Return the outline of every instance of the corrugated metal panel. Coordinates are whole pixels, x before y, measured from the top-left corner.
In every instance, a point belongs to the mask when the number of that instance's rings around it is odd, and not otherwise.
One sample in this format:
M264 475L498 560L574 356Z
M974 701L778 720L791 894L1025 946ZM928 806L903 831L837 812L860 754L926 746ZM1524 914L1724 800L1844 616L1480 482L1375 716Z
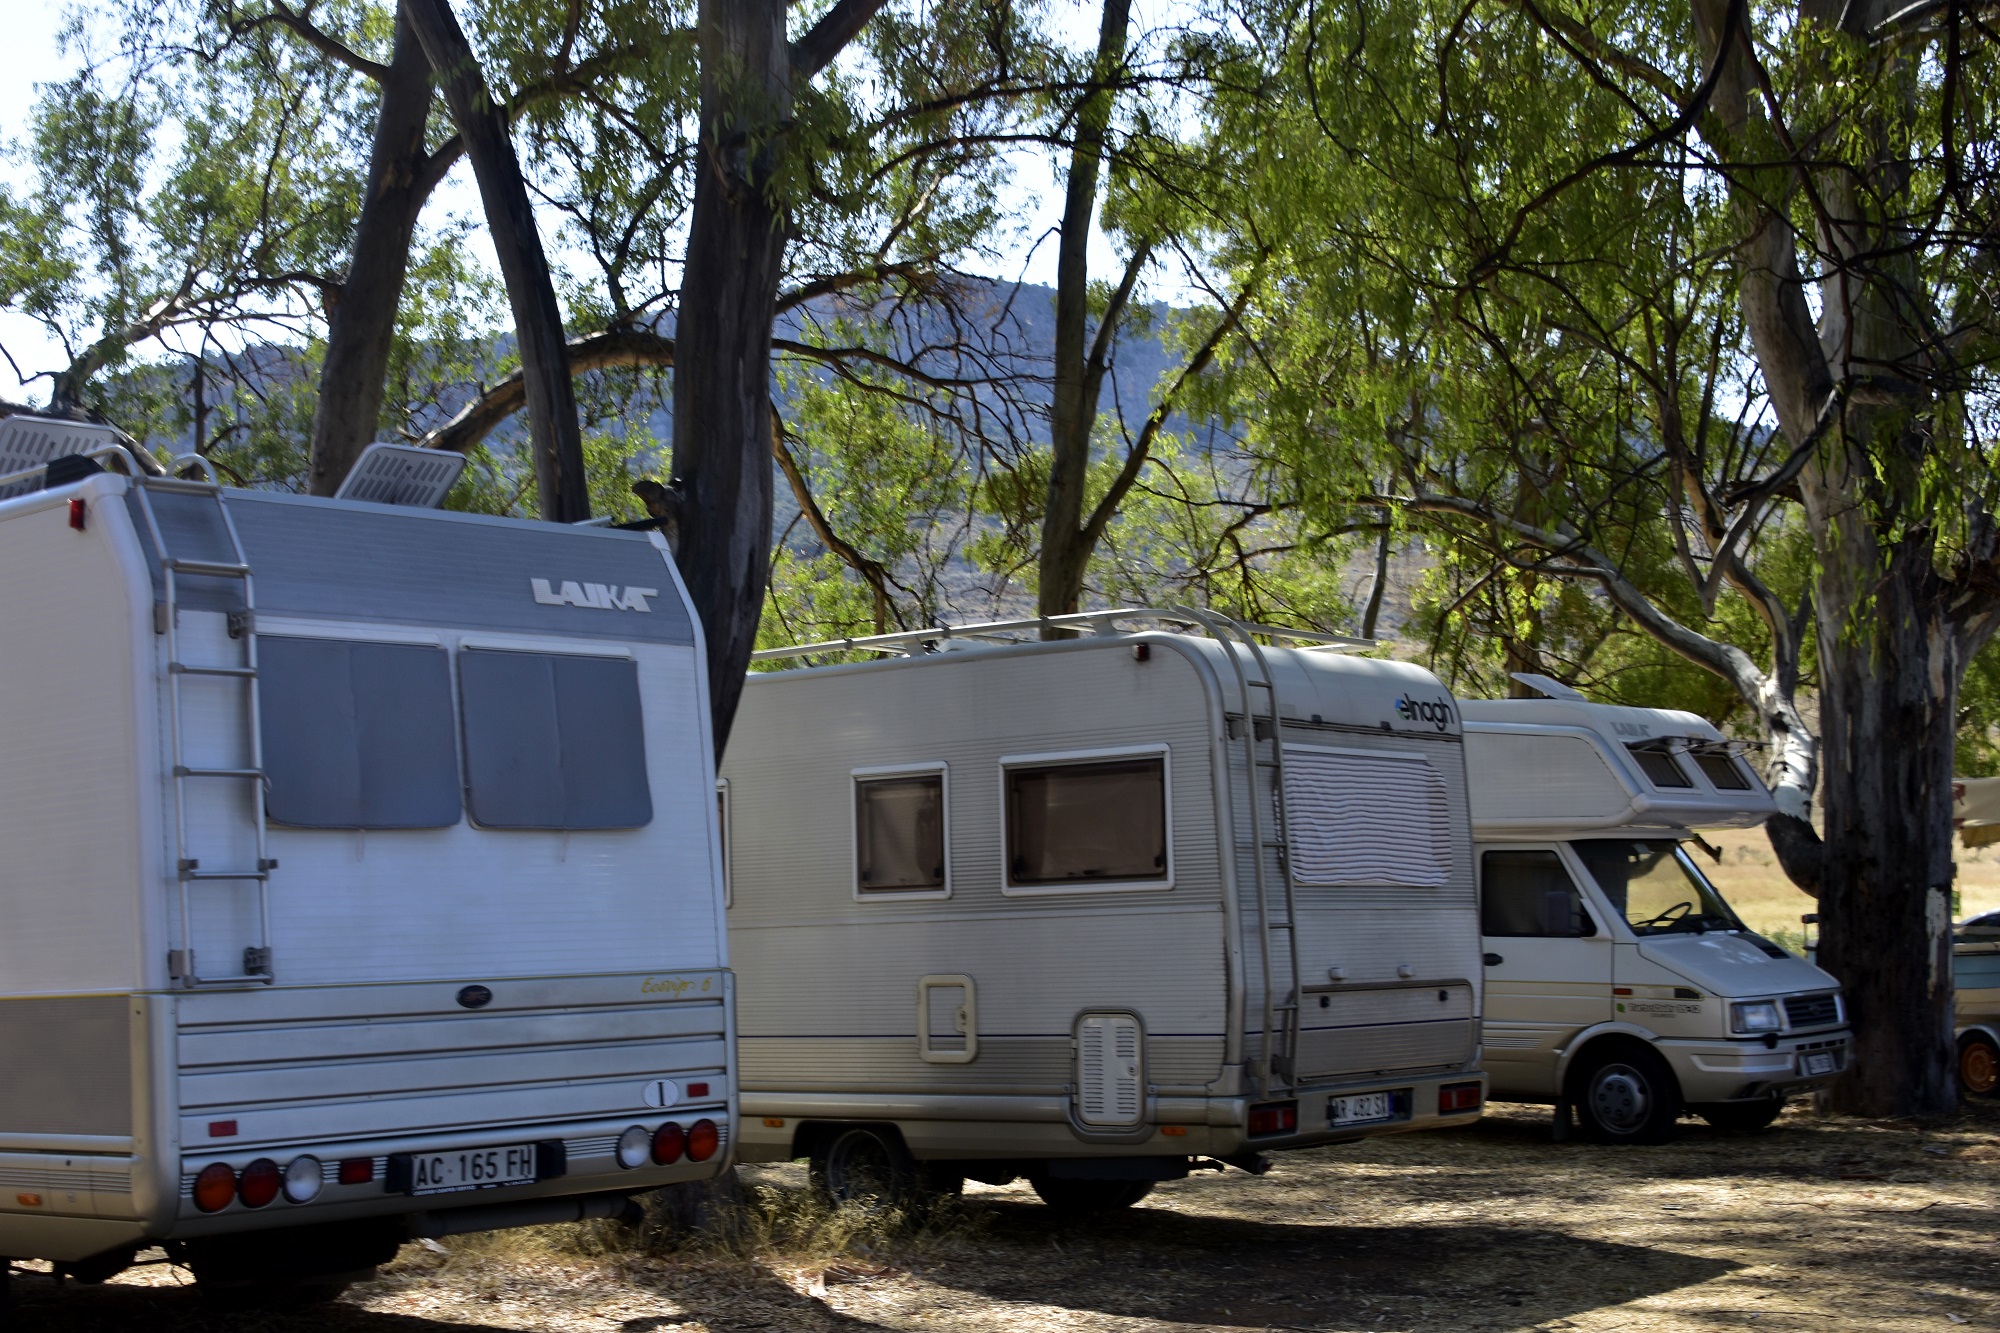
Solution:
M1127 1126L1139 1123L1144 1106L1144 1087L1141 1031L1137 1020L1127 1013L1085 1014L1077 1024L1076 1101L1079 1119L1086 1125Z
M1375 1073L1391 1073L1460 1065L1471 1057L1476 1036L1473 988L1467 983L1331 991L1307 997L1293 1064L1299 1079L1309 1080Z
M1472 730L1465 737L1469 770L1484 777L1471 795L1474 822L1545 819L1555 823L1612 818L1628 810L1633 797L1628 781L1613 772L1593 743L1581 736L1516 734Z
M691 621L676 592L665 555L645 534L258 492L229 491L225 500L255 574L258 610L268 615L530 633L688 645L694 641ZM198 559L229 558L210 500L162 492L151 499L174 554ZM230 580L183 579L182 604L196 609L229 610L240 604L240 584ZM591 588L618 589L617 600L633 606L632 589L652 589L642 600L649 610L619 609ZM566 584L574 584L580 605L560 600ZM548 596L538 599L535 578L548 585Z
M1306 885L1398 885L1432 887L1444 884L1450 872L1451 830L1444 778L1423 756L1361 752L1286 745L1285 770L1290 842L1296 879Z
M65 998L10 999L0 1003L0 1134L128 1135L132 1132L133 1097L130 1002L120 995Z

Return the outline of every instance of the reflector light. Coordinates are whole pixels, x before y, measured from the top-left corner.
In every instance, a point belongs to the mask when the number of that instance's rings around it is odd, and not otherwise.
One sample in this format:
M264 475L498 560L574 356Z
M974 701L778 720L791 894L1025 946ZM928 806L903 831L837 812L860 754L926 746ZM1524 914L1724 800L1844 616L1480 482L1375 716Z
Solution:
M24 1207L41 1207L44 1201L41 1194L33 1192L21 1192L16 1195L17 1204Z
M708 1096L710 1085L706 1082L693 1082L686 1086L687 1096L699 1098Z
M71 528L78 531L84 531L86 527L86 503L81 497L73 497L68 502L68 521Z
M688 1159L698 1162L704 1161L713 1156L719 1146L719 1130L712 1120L704 1118L695 1122L688 1130L686 1148Z
M616 1145L616 1158L622 1167L632 1169L644 1165L652 1155L653 1136L643 1125L632 1125L622 1133Z
M278 1197L284 1182L284 1175L275 1162L269 1159L257 1159L244 1168L238 1184L238 1198L249 1208L260 1208L269 1204Z
M1167 1125L1160 1128L1160 1134L1169 1137L1184 1137L1188 1132L1186 1126L1172 1125Z
M238 1132L238 1122L234 1119L211 1122L208 1125L208 1136L212 1138L236 1136Z
M310 1155L303 1155L291 1161L284 1170L283 1193L290 1202L302 1204L309 1202L317 1196L323 1185L323 1166L319 1159Z
M1481 1103L1481 1087L1475 1082L1440 1086L1439 1092L1439 1114L1459 1113L1479 1110Z
M1268 1135L1295 1132L1298 1124L1297 1102L1282 1102L1250 1107L1248 1118L1248 1133L1252 1136Z
M668 1121L652 1136L651 1155L654 1162L661 1165L670 1165L679 1161L687 1147L687 1139L679 1124Z
M237 1197L237 1184L235 1171L227 1163L213 1163L198 1172L193 1189L193 1200L197 1208L204 1213L214 1213L223 1210Z
M374 1162L372 1158L362 1157L341 1160L338 1165L338 1182L343 1185L367 1184L373 1181L375 1174Z

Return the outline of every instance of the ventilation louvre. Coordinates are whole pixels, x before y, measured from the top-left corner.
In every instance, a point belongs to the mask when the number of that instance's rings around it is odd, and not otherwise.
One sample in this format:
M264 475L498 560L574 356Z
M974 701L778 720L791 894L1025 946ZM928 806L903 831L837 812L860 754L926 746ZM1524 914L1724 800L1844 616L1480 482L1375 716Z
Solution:
M440 507L467 464L464 456L454 452L387 443L374 443L366 449L337 490L335 498L393 505L429 508Z
M1123 1013L1084 1014L1077 1024L1077 1087L1078 1119L1087 1126L1124 1127L1139 1124L1143 1109L1143 1068L1140 1027L1136 1017Z
M118 433L109 426L22 414L0 418L0 477L44 465L55 458L118 442ZM42 489L42 479L37 475L0 486L0 499L11 498Z

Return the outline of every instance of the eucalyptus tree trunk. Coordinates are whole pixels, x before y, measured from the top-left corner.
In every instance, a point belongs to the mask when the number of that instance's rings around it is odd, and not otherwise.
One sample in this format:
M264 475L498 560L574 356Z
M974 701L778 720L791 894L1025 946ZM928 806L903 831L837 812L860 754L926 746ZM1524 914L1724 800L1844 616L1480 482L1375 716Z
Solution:
M433 93L430 65L406 15L398 8L392 57L380 87L380 102L364 198L347 273L328 317L328 336L314 416L308 487L313 495L332 495L378 430L395 323L417 222L430 188L418 178L426 164L425 129Z
M711 713L718 760L726 742L759 624L770 570L773 493L770 346L788 224L774 187L791 103L785 0L701 0L698 35L701 64L701 141L675 345L673 470L684 488L678 561L707 640Z
M1115 91L1102 85L1087 93L1078 115L1058 246L1051 430L1051 460L1038 569L1038 611L1046 617L1077 612L1096 536L1084 524L1084 506L1104 363L1104 337L1094 350L1088 338L1089 294L1087 251ZM1130 0L1103 0L1095 78L1107 81L1124 56L1129 26ZM1103 318L1112 324L1120 317L1116 301Z
M503 109L493 100L474 55L446 0L402 0L402 9L429 60L471 160L510 303L522 366L533 456L543 518L558 522L574 522L590 517L578 418L568 366L562 315Z

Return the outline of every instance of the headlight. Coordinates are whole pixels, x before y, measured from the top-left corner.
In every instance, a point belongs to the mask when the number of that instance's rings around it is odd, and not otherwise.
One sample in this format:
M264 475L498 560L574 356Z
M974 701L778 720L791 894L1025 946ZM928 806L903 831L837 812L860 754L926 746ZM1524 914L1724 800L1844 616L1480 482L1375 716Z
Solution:
M1731 1032L1742 1034L1760 1033L1781 1030L1785 1024L1776 1001L1762 1000L1731 1003Z

